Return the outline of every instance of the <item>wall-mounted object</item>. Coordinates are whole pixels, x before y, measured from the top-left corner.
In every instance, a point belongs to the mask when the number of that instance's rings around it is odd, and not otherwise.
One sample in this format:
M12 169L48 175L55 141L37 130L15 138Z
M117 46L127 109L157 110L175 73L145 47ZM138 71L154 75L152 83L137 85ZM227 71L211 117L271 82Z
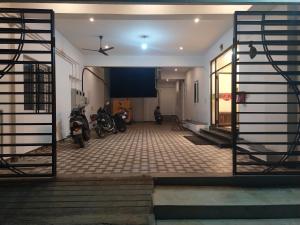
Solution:
M88 104L88 100L86 96L85 98L85 93L77 89L73 89L75 88L71 89L71 106L72 108L77 107L84 106Z

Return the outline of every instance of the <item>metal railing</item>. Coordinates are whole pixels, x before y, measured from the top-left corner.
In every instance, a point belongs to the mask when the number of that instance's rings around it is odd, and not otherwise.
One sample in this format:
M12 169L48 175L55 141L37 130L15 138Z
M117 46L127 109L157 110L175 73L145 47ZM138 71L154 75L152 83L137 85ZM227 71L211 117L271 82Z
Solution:
M300 12L290 11L274 11L262 12L249 11L245 12L236 12L234 18L234 36L232 86L232 123L233 145L233 175L262 175L266 174L279 175L300 174L300 153L299 149L300 127L299 112L300 100L299 96L300 74Z
M0 109L2 112L2 120L0 124L2 128L1 136L2 142L0 146L3 150L0 154L0 177L47 177L56 175L56 126L55 71L55 41L54 12L50 10L26 9L16 9L0 8Z

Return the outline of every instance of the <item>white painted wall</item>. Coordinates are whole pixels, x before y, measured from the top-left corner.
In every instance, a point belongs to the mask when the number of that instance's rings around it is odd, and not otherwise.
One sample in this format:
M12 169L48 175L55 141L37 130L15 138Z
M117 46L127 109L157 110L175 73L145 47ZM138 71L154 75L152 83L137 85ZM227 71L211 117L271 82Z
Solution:
M203 55L195 56L168 56L146 55L141 56L133 56L129 55L119 56L109 56L109 57L98 55L85 55L84 60L84 64L88 66L111 67L196 67L202 64L204 57Z
M168 82L160 79L157 85L158 94L159 98L159 102L160 108L162 115L176 115L176 103L177 105L176 98L176 82L172 81Z
M209 114L207 113L209 106L209 81L208 76L204 73L204 69L199 67L190 70L186 73L186 77L184 82L185 86L184 85L185 92L184 97L185 95L184 102L184 118L185 120L189 120L196 121L202 123L207 124L209 120ZM194 103L194 84L195 80L199 82L199 101L198 103Z
M91 114L96 114L99 108L104 106L105 102L108 98L106 95L106 89L108 89L108 85L109 85L106 72L104 68L94 67L88 68L95 73L94 74L89 71L89 70L85 70L83 78L84 82L84 89L85 95L88 99L88 103L85 109L86 109L86 115L89 120ZM99 78L95 77L98 76Z
M81 73L83 66L83 57L80 51L76 48L65 38L56 30L56 85L57 133L57 139L59 140L69 136L69 116L71 109L71 88L76 88L81 89ZM93 105L99 104L103 104L104 98L104 91L103 84L95 80L94 76L86 76L85 80L87 87L89 96ZM19 115L15 118L17 122L45 122L50 121L51 117L48 115L37 115L33 116L25 115ZM51 138L46 136L37 136L33 137L29 136L18 136L15 141L20 143L37 142L42 143L51 141ZM15 132L51 132L51 126L17 126ZM7 148L4 149L6 153L15 152L22 153L33 149L37 147L18 147L17 149ZM31 48L32 49L44 49L46 48L40 45L30 45L32 46L25 45L25 49ZM14 96L6 96L0 95L1 101L11 101ZM1 91L8 91L12 90L10 85L1 85ZM31 55L31 59L48 60L40 55ZM15 99L16 102L24 102L24 95L18 95ZM15 111L20 112L24 111L24 105L17 105ZM3 131L6 132L14 132L12 127L5 127ZM4 116L4 122L10 122L13 118L9 116ZM17 85L15 91L23 91L23 85ZM13 143L10 137L5 137L4 143ZM22 65L15 66L15 70L20 71L22 70ZM1 79L1 81L7 81L10 79L8 75ZM89 104L88 108L88 112L94 111L93 107ZM21 76L15 79L17 81L23 81L23 77ZM1 105L0 108L5 110L5 106ZM23 56L19 59L23 61ZM38 38L44 38L42 35Z

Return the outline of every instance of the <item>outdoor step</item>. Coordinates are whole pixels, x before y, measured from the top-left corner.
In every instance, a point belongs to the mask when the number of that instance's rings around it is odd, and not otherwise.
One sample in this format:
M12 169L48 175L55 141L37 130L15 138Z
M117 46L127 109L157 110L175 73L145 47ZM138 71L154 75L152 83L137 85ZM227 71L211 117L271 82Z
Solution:
M200 129L200 133L201 132L212 135L213 136L223 139L226 141L231 142L232 137L231 136L231 135L222 131L214 129L209 129L203 128L205 129Z
M160 220L156 221L156 225L299 225L300 223L300 219L294 218L290 219L229 219L223 220L217 219L219 220L208 220L204 219L200 220Z
M0 182L0 211L1 225L19 225L23 224L42 225L47 224L58 225L105 224L115 224L150 225L152 212L152 201L153 183L151 177L144 177L128 178L127 177L116 179L111 178L95 179L68 179L45 180L11 180Z
M202 132L196 134L196 135L202 138L207 140L221 148L223 148L230 147L231 145L231 144L223 139L211 135L206 133L200 133Z
M154 213L157 220L176 219L275 219L296 218L300 218L300 188L255 188L229 187L189 186L156 186L154 192L153 197Z
M216 130L222 132L226 134L231 135L231 129L225 128L224 127L220 127L210 126L209 128L212 130Z

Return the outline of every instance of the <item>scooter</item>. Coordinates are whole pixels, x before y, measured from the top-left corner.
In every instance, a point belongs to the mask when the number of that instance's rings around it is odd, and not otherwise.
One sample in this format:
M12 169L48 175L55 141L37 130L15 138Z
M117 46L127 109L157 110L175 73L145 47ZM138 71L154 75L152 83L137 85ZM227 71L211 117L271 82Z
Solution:
M88 121L85 115L85 112L84 107L76 107L72 109L69 122L70 122L70 133L74 143L79 144L80 147L83 148L85 144L84 143L84 142L89 140L90 138L90 131Z
M103 138L106 132L107 133L112 133L116 134L118 132L116 126L114 119L106 112L106 110L100 107L97 113L97 125L95 128L98 137Z
M128 116L127 117L127 113L126 111L122 111L117 113L113 116L113 119L115 122L117 130L121 132L125 132L127 130L126 121L126 120Z
M157 124L161 125L163 120L163 119L162 115L157 115L156 117L155 115L155 120Z
M91 126L95 131L97 135L99 138L103 138L104 136L104 131L100 125L100 123L98 123L98 118L97 114L93 114L91 115L90 116L91 122Z

